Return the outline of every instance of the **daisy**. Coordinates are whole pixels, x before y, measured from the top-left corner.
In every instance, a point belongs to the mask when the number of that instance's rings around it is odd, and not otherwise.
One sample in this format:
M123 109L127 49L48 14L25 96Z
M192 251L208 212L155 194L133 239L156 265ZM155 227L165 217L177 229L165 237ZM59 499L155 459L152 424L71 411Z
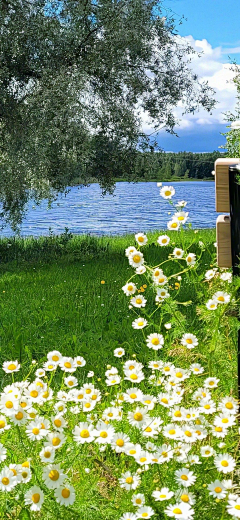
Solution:
M28 418L28 415L20 406L19 409L14 412L16 412L14 415L10 416L10 420L15 424L23 424L27 422Z
M144 318L140 317L136 319L132 322L132 327L135 329L143 329L146 325L147 327L148 322Z
M165 199L171 199L172 197L175 193L175 189L171 186L166 186L162 187L160 191L160 195Z
M125 250L125 254L127 257L131 254L135 252L137 252L137 250L135 246L130 246L126 249Z
M135 284L130 282L128 283L124 286L123 285L122 289L127 296L132 295L136 292L137 288Z
M204 398L204 399L201 400L199 404L200 404L200 413L208 414L212 414L213 413L216 411L216 405L214 401L213 400Z
M190 505L193 505L195 502L195 497L192 492L191 494L186 488L182 488L181 490L180 488L176 494L176 498L177 500L181 500L181 502L186 503Z
M62 401L58 401L60 402L55 403L54 408L55 411L59 413L63 414L65 413L67 409L66 404Z
M165 437L171 439L179 439L181 436L181 431L179 427L174 424L169 424L164 427L162 432Z
M62 431L64 427L65 428L67 424L65 420L61 414L57 414L56 416L52 416L51 418L53 426L53 427L57 429L55 430Z
M19 470L19 474L21 477L21 482L23 483L27 483L31 480L32 476L32 473L30 469L31 468L25 467L20 466Z
M44 427L43 429L40 421L31 421L33 422L29 422L26 429L26 433L28 438L33 441L36 441L40 440L47 435L48 432L47 431Z
M105 422L100 420L97 424L94 433L96 438L95 441L99 444L106 444L111 443L112 440L115 433L114 427L110 425L106 425L106 423Z
M120 453L125 451L126 445L130 443L130 439L127 435L122 432L119 432L115 433L111 441L111 445L113 449L114 449L116 453Z
M6 466L1 470L0 475L0 490L3 491L10 491L18 484L17 479L13 472Z
M133 513L127 512L128 513L124 513L121 517L120 520L137 520L137 516Z
M74 363L75 363L77 367L82 367L86 365L86 361L82 356L78 356L74 358Z
M50 361L57 364L61 361L62 357L62 355L59 351L55 350L50 352L47 354L47 358L49 362Z
M30 510L33 511L40 511L42 505L44 500L44 495L40 487L36 486L33 486L25 493L24 497L24 501L26 505L30 505Z
M7 455L7 451L5 447L4 447L2 443L0 443L0 462L2 462L6 459Z
M45 362L43 366L45 371L49 371L51 372L57 369L58 365L59 364L52 362L54 361L47 360L49 361Z
M207 309L210 310L216 310L218 305L216 301L212 299L210 299L206 304Z
M182 438L183 442L188 443L192 443L196 442L198 436L197 435L194 429L188 426L184 427L183 426L182 433Z
M188 333L189 334L184 334L181 340L181 344L189 349L191 349L198 345L198 341L196 336Z
M213 269L209 270L205 273L205 276L206 280L210 280L216 275L216 271Z
M114 355L115 357L119 357L119 358L123 356L124 354L125 356L125 350L122 348L118 348L114 350Z
M208 446L201 446L200 450L201 456L207 458L211 456L215 455L216 452L215 451L211 446L207 445Z
M162 348L164 344L164 338L162 334L155 333L151 333L153 334L148 335L146 339L147 344L148 348L150 348L154 350L158 350Z
M140 308L145 307L147 301L142 295L138 295L138 296L131 298L130 303L131 301L131 305L133 305L135 307Z
M224 483L218 480L213 481L215 482L210 483L207 487L210 492L209 494L213 496L215 498L222 499L226 497L227 491L225 488Z
M140 482L140 478L138 474L132 474L129 470L121 475L121 478L117 479L119 480L120 487L121 487L127 490L127 491L134 490L139 486Z
M233 515L235 519L236 518L240 518L240 496L239 498L236 494L234 497L234 499L230 499L230 495L228 499L229 501L227 507L227 511L229 515Z
M187 203L186 201L182 200L183 201L179 201L176 205L176 207L180 207L181 208L186 207Z
M204 382L204 387L207 388L216 388L218 385L219 379L218 379L214 377L211 377L207 378Z
M15 414L17 412L18 406L18 400L9 394L3 394L1 395L0 404L0 409L6 416L10 416Z
M176 368L176 367L171 369L171 378L173 378L173 382L174 381L178 382L183 381L188 378L189 378L189 374L190 375L188 370L180 368Z
M158 276L154 276L153 280L155 285L163 286L164 285L168 282L168 278L162 273Z
M156 302L157 300L158 302L157 297L161 299L162 300L169 297L170 295L166 289L158 287L157 289L157 293Z
M74 387L78 385L78 381L76 377L72 376L68 376L70 377L64 378L64 382L66 386L70 388Z
M128 412L127 418L128 418L129 423L133 426L138 427L136 428L141 429L146 423L149 419L148 411L144 408L137 407L135 411L133 412Z
M193 374L197 375L202 373L204 372L204 368L199 364L197 363L193 363L195 364L190 365L189 369L191 370Z
M224 272L226 273L223 273L220 275L220 279L224 281L228 281L228 283L231 283L232 281L232 273L228 272Z
M168 516L176 519L185 520L192 520L194 512L190 505L181 501L181 502L175 504L167 507L164 512Z
M5 372L7 373L11 373L19 371L21 366L18 362L17 360L13 361L4 362L2 367Z
M214 418L214 425L218 426L222 426L223 428L227 428L235 424L236 420L234 416L227 413L224 413Z
M188 487L194 484L196 480L196 476L194 476L193 472L186 468L182 468L176 471L175 470L175 475L176 481L184 487Z
M173 219L175 219L181 223L179 224L185 224L188 218L188 212L183 211L179 211L181 212L178 212L173 215Z
M141 399L141 404L142 404L147 407L148 410L152 410L154 408L157 401L157 399L156 397L149 394L145 395L143 395Z
M196 262L196 255L192 253L188 253L187 257L186 258L187 265L194 265Z
M124 395L124 401L129 403L133 403L142 400L143 394L141 390L137 388L130 388L132 389L127 389L126 393Z
M39 369L37 369L35 373L36 376L41 378L45 376L45 370L41 368Z
M228 433L227 428L225 428L222 426L214 426L212 429L212 433L214 437L219 438L224 438L227 434Z
M135 274L140 274L140 275L145 273L146 271L146 267L144 265L140 265L142 266L137 267L135 272L137 273Z
M112 386L120 383L121 381L121 377L119 375L115 375L113 376L105 381L107 385L108 386Z
M171 499L174 495L175 494L166 487L162 487L159 491L153 491L152 495L156 502L157 501L162 501Z
M135 461L141 466L146 466L146 469L149 464L150 464L152 456L148 451L145 451L141 450L139 454L136 456L135 457Z
M137 267L141 266L144 262L143 254L139 251L137 251L135 252L130 254L128 258L129 259L129 263L131 266L136 268Z
M88 443L93 441L94 439L94 426L85 422L81 422L77 425L76 425L72 431L73 435L75 441L82 444L83 443L87 442Z
M87 398L84 398L83 402L82 400L82 411L86 413L91 412L89 411L93 410L96 405L96 402L91 399L91 396L87 396Z
M212 298L217 304L226 304L230 302L230 295L228 293L221 291L219 291L215 293Z
M132 502L134 506L138 507L138 508L144 505L145 503L145 496L143 494L139 493L140 494L134 494L131 499Z
M117 407L108 407L103 411L102 418L104 420L117 420L119 416L119 411Z
M40 451L39 456L42 462L48 464L53 462L55 457L55 452L56 454L54 447L49 445L45 445L43 449Z
M144 506L139 508L136 514L138 519L143 518L148 519L152 517L155 513L155 511L149 506Z
M140 383L145 378L143 373L140 369L140 371L136 371L128 370L130 371L126 371L125 375L125 379L130 381L134 383Z
M130 442L128 443L126 443L124 449L125 447L124 452L127 455L134 457L134 458L138 456L141 450L142 449L140 444L134 444Z
M236 463L233 457L230 455L226 453L225 454L217 455L214 459L214 463L218 470L219 471L225 473L223 474L229 473L233 471L236 465Z
M67 475L64 474L59 464L50 464L50 465L44 468L43 469L42 477L45 483L45 484L49 489L53 489L57 488L62 485Z
M73 504L75 500L75 492L74 488L71 485L67 484L59 487L54 490L54 495L57 502L61 505L68 506Z
M139 246L142 246L146 244L148 240L147 236L146 235L142 233L137 233L139 234L135 234L135 240L138 242Z
M170 220L167 224L167 228L170 230L173 230L178 231L178 230L180 226L180 222L178 220L174 219Z
M218 409L222 411L222 412L226 411L230 414L236 414L238 411L238 406L237 402L233 397L229 396L227 396L220 401Z
M173 251L173 257L176 258L182 258L184 254L184 251L183 250L179 248L175 248Z
M166 246L168 245L170 241L170 237L166 235L162 235L158 237L157 242L160 246Z
M62 371L73 373L76 369L76 363L73 358L69 357L62 357L62 358L59 363L59 365Z
M54 431L50 433L48 433L48 441L50 446L53 446L54 449L57 449L61 447L64 443L66 439L65 435L62 433L58 431Z

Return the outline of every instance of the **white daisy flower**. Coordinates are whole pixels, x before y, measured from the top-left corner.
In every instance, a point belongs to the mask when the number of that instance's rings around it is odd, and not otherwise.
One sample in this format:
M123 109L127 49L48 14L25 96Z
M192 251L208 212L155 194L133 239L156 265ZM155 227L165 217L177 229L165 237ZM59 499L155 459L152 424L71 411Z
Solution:
M214 463L216 467L218 470L219 471L225 474L233 471L236 465L236 462L232 456L226 453L218 455L214 458Z
M114 355L115 357L119 357L119 358L125 355L125 350L122 348L116 348L114 351Z
M201 446L200 448L200 452L202 457L207 458L215 455L216 452L215 451L211 446L207 445L205 446Z
M0 473L0 490L9 492L10 491L18 484L17 478L11 470L6 466L4 467L3 467Z
M10 420L15 424L24 424L27 422L28 418L28 414L20 407L15 411L15 414L10 416Z
M227 491L224 485L224 483L218 480L214 480L216 481L210 483L207 487L210 493L209 494L218 499L222 499L226 497Z
M151 518L155 513L155 511L149 506L142 506L144 507L140 507L137 512L137 517L138 519L142 518L147 519Z
M130 388L132 389L127 389L125 394L124 395L124 401L130 403L132 403L137 402L142 400L143 394L141 390L137 388Z
M81 443L81 444L86 442L88 443L94 441L95 436L94 435L94 426L85 422L81 422L77 425L76 425L72 431L75 442Z
M0 410L7 416L9 416L13 415L17 412L18 408L18 400L13 396L9 394L1 394L0 403Z
M73 487L69 484L67 484L59 487L54 490L54 495L56 500L60 505L64 505L66 507L73 504L75 500L75 491Z
M222 426L213 426L212 431L212 435L217 438L224 438L227 434L228 433L227 428L225 428Z
M96 437L95 441L99 444L107 444L111 443L112 440L115 433L113 426L109 425L108 425L103 421L99 421L96 426L95 431L94 433Z
M140 265L142 266L137 267L135 272L140 275L145 273L146 271L146 267L144 265Z
M182 211L178 212L177 212L173 215L173 219L175 219L181 223L179 224L185 224L188 219L188 212Z
M225 412L214 418L214 425L219 426L223 426L221 427L226 428L230 427L235 424L236 420L234 416L229 414Z
M137 233L139 234L135 234L135 240L138 242L139 246L142 246L146 244L148 240L147 236L146 235L142 233Z
M78 385L78 381L76 377L72 376L68 376L70 377L64 378L64 382L67 387L70 388L74 387Z
M138 308L145 307L147 301L142 295L138 295L134 297L133 296L130 301L133 306Z
M139 493L140 494L134 494L131 499L132 502L134 506L138 507L138 508L144 505L145 503L145 496L143 494Z
M175 192L175 188L174 190L173 186L165 186L161 188L160 192L160 196L161 196L165 199L171 199L173 195L174 197Z
M7 451L5 447L4 447L2 443L0 443L0 462L2 462L6 459L7 455Z
M127 490L127 491L134 490L139 486L141 480L140 479L139 475L135 474L132 474L129 470L121 475L121 478L117 479L119 480L120 487L121 487Z
M173 230L177 231L178 230L180 226L180 222L178 220L174 219L173 219L167 223L167 227L169 230Z
M162 235L158 237L157 242L160 246L166 246L168 245L170 241L170 237L167 235Z
M64 356L61 360L60 359L59 365L62 371L73 373L76 369L76 363L73 358Z
M164 324L164 327L168 330L170 330L172 326L172 324L171 323L168 323Z
M144 408L137 407L134 412L128 412L127 418L128 418L129 423L133 426L137 427L139 429L146 425L150 418L149 419L148 411Z
M186 201L182 200L183 201L179 201L176 205L176 207L181 207L179 208L186 207L187 203Z
M188 488L180 488L176 494L176 499L182 501L180 502L186 503L189 505L193 505L195 502L195 496L186 489Z
M54 404L54 410L59 413L62 414L64 414L66 411L67 410L66 403L62 401L60 401Z
M43 366L45 371L47 371L51 372L57 369L58 365L59 364L52 362L54 361L47 360L49 361L45 362Z
M119 520L137 520L137 517L135 513L127 512L128 513L124 513Z
M137 371L131 370L125 372L125 377L124 379L128 380L135 384L140 382L146 378L141 370L135 370Z
M150 348L154 350L158 350L162 348L164 344L164 338L162 334L155 333L151 333L153 334L148 335L146 339L147 344L148 348Z
M50 489L54 489L57 488L62 485L67 476L68 475L64 474L59 464L50 464L50 465L44 468L43 469L42 477L44 481L46 486Z
M216 301L212 299L210 299L206 304L207 309L210 310L216 310L218 305Z
M130 246L126 249L125 250L125 254L127 257L131 254L137 252L137 250L135 246Z
M157 370L161 370L162 368L163 362L159 360L155 360L157 361L151 361L148 363L148 367L154 371Z
M135 461L141 466L145 466L146 469L148 469L147 467L151 462L152 454L151 454L147 451L141 450L139 454L136 456L135 457Z
M137 288L135 284L131 282L127 283L124 287L123 285L122 289L127 296L132 295L136 292Z
M65 435L62 432L58 431L54 431L50 433L49 432L47 437L48 439L48 443L51 447L52 445L54 449L57 449L61 447L64 443L66 439Z
M96 405L96 402L91 399L91 396L87 396L82 402L82 411L86 413L91 412L89 411L93 410Z
M50 352L47 354L47 358L49 362L50 361L54 363L59 364L59 362L60 362L62 358L62 354L59 351L55 350Z
M19 371L21 366L18 362L17 360L13 361L10 361L4 362L2 367L5 372L7 373L11 373Z
M126 443L124 447L124 453L129 456L134 457L134 458L138 456L142 449L141 445L139 444L134 444L130 442L128 443Z
M218 409L223 412L227 410L229 414L237 414L238 412L238 405L237 400L230 396L228 396L224 398L219 402L219 405Z
M102 419L105 420L118 420L119 418L119 409L116 407L109 407L105 409L102 414Z
M188 333L186 334L184 334L181 340L181 344L189 349L191 349L198 345L198 341L196 336L192 334Z
M196 262L196 255L192 253L188 253L187 257L186 258L187 265L194 265Z
M216 274L216 270L212 269L208 270L205 274L205 276L206 280L211 280Z
M32 473L29 467L24 467L20 466L19 469L19 474L21 477L21 482L24 483L28 483L30 481L32 477Z
M189 368L193 374L198 375L198 374L202 374L204 372L204 368L198 363L193 363L195 364L191 364Z
M149 394L144 394L146 395L142 395L141 402L148 410L153 410L157 402L157 398L156 397Z
M175 424L171 423L163 427L162 434L163 432L164 437L171 439L180 439L181 437L181 429Z
M115 452L118 453L125 452L126 446L130 443L130 439L129 436L128 436L122 432L118 432L114 434L114 435L111 442L111 445Z
M135 329L143 329L148 324L147 320L141 317L140 317L136 319L132 322L132 327Z
M194 428L187 425L188 426L183 427L182 430L182 435L181 435L183 442L188 443L195 443L198 437L196 433Z
M182 520L192 520L194 512L190 505L181 501L181 502L176 503L173 505L167 507L164 512L167 516L177 519Z
M82 356L78 356L74 358L74 362L77 367L82 367L86 365L86 361Z
M232 281L232 273L228 272L225 272L220 275L220 279L224 281L228 281L228 283L231 283Z
M115 375L110 378L106 379L106 381L105 381L107 386L113 386L119 384L121 381L121 377L119 375Z
M129 263L132 267L136 267L135 268L140 266L144 263L144 259L143 254L139 251L137 251L129 255L128 260L129 258Z
M214 377L211 377L207 378L204 382L204 387L207 388L216 388L218 385L219 379L218 379Z
M227 510L228 514L233 516L233 520L237 519L235 518L240 518L240 497L239 497L236 495L233 496L235 497L231 499L229 495L228 499L229 501L228 500Z
M170 295L166 289L159 287L157 287L157 294L156 301L158 301L157 298L162 299L160 300L164 300L164 299L169 297Z
M40 487L36 486L34 486L27 490L27 491L24 496L24 501L26 505L30 505L30 510L35 512L36 511L40 511L42 505L44 501L44 495Z
M215 293L212 298L217 304L226 304L230 302L230 298L231 298L229 294L225 292L221 291L219 291Z
M45 445L43 449L40 451L39 456L42 462L48 464L54 462L55 454L56 452L53 446L47 445Z
M176 258L182 258L184 254L184 251L183 250L179 248L175 248L173 251L173 257Z
M189 487L194 484L196 480L196 476L194 476L193 472L186 468L182 468L180 469L175 471L175 477L176 481L184 487Z
M40 440L46 436L48 432L44 429L46 428L42 428L41 421L37 420L39 421L33 421L28 423L26 430L26 433L28 438L33 441L37 441Z
M210 399L202 399L199 404L200 404L200 413L209 414L211 414L215 412L216 410L216 405L214 401Z
M157 501L162 501L171 499L174 495L175 494L166 487L162 487L159 491L153 491L152 495L156 502Z
M37 369L35 373L36 377L37 377L41 378L45 376L45 370L42 368L38 369Z

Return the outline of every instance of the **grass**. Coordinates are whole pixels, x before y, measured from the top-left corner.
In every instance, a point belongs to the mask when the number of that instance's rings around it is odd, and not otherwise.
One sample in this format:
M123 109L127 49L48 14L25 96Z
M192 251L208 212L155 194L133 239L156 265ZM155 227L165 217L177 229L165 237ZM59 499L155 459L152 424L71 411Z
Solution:
M0 253L2 261L0 265L0 362L16 358L21 362L24 374L34 358L40 365L50 350L56 349L69 356L81 355L88 361L84 371L92 370L103 380L107 364L121 367L122 362L113 356L113 350L122 345L127 353L127 359L131 359L134 353L144 365L153 355L140 339L142 333L133 329L131 323L134 318L131 314L122 287L133 273L124 252L125 248L134 243L134 236L108 237L72 236L67 232L60 237L43 237L39 239L1 239L0 244ZM201 255L199 282L193 273L183 282L177 298L179 303L165 312L164 323L172 321L175 327L169 333L170 345L156 356L172 360L176 366L188 366L192 362L200 362L206 366L205 378L210 368L213 376L221 377L221 393L236 393L236 325L231 326L231 318L218 342L216 350L211 357L211 366L206 364L211 338L211 330L204 330L201 320L196 319L196 308L206 301L207 288L203 281L204 272L208 269L215 251L215 230L187 230L182 236L185 248L190 247L191 252ZM129 510L129 495L117 486L116 469L126 471L126 465L122 457L112 451L111 457L97 456L92 446L84 445L71 461L74 474L74 484L78 493L77 505L67 510L68 519L95 520L118 520L123 512ZM160 231L148 234L149 243L144 249L144 259L152 266L166 260L173 249L174 244L179 245L179 234L171 234L172 239L171 246L163 248L155 244ZM201 338L201 348L196 353L188 350L186 358L175 337L189 330ZM42 514L46 520L64 519L64 512L57 505L52 514L38 513L30 518L42 518ZM212 510L205 513L204 520L221 520L213 500ZM168 471L161 466L161 479L170 485ZM9 376L2 372L1 387L9 384ZM171 276L173 268L166 263L164 269L165 274ZM202 520L201 511L197 511L195 520ZM86 466L92 470L88 476L83 471ZM104 380L96 385L106 390ZM8 512L13 519L13 508L9 506ZM146 296L151 301L151 295L147 287ZM158 520L165 518L159 510ZM149 312L156 308L152 302ZM146 489L148 476L145 471ZM79 515L73 512L78 507ZM201 471L204 477L204 463ZM203 253L200 242L204 243ZM14 452L14 442L10 447ZM145 281L143 276L139 285ZM156 504L151 505L158 511ZM209 499L206 492L206 504Z

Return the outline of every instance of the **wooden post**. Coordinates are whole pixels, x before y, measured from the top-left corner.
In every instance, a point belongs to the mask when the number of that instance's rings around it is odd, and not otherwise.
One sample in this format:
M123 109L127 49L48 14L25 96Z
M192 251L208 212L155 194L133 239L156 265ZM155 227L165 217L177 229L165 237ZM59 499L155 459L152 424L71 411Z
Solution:
M228 268L232 267L231 241L231 237L230 218L228 215L219 215L216 222L217 248L217 263L220 268Z

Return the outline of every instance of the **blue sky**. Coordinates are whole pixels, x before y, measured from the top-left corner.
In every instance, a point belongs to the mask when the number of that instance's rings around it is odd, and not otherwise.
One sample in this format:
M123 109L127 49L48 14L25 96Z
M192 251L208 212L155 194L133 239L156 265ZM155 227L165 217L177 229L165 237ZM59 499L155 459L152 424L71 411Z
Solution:
M167 151L181 151L204 152L216 150L225 143L225 138L219 134L226 131L226 123L222 112L230 111L234 112L236 100L236 87L228 82L234 76L230 69L230 57L240 64L240 0L164 0L163 4L169 14L173 13L177 22L183 14L185 18L178 28L179 35L187 38L196 50L203 50L205 54L198 62L194 60L194 69L201 78L207 79L212 87L216 89L217 108L213 112L212 116L202 110L199 115L182 117L179 109L176 113L182 121L178 130L179 139L161 131L158 142Z

